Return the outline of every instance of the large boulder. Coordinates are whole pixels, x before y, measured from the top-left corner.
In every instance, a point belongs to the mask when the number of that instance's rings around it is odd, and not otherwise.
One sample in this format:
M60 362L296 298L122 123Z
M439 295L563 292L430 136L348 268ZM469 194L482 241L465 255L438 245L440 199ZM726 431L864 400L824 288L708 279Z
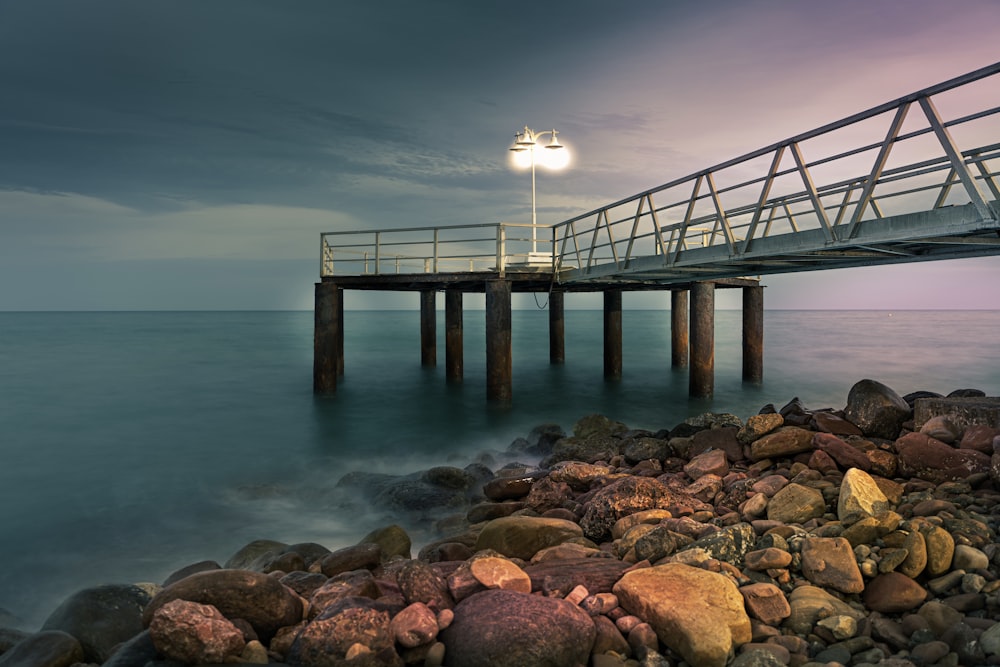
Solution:
M394 649L394 639L390 624L390 613L376 601L366 597L348 597L330 606L300 631L293 642L286 657L286 662L296 667L402 667L403 662Z
M586 509L580 523L585 535L590 539L599 542L608 537L613 526L620 518L640 511L654 509L666 509L675 503L675 494L664 484L652 478L629 476L611 483L596 493L586 504Z
M0 656L0 667L67 667L84 661L84 651L76 638L64 632L55 630L46 630L29 636L18 643L12 648Z
M587 663L596 635L596 629L588 614L576 605L561 599L501 590L488 590L470 596L456 606L454 620L439 636L446 647L447 663L450 667L521 667L529 665L544 665L548 667L573 667Z
M627 573L613 588L624 610L647 621L653 628L662 643L676 651L690 664L708 667L723 667L739 646L751 640L751 622L745 610L743 597L731 578L681 563L669 563L659 566L635 570Z
M184 600L174 600L160 607L153 616L149 629L153 644L161 654L170 659L190 664L205 663L223 663L228 658L239 657L245 646L243 633L214 607Z
M790 457L800 453L812 451L814 447L813 442L814 432L795 426L784 426L754 441L750 446L750 458L755 461L772 458L781 458Z
M150 595L143 589L137 586L124 584L114 584L85 589L70 596L44 622L41 630L57 630L70 634L79 641L87 661L101 663L109 659L115 647L143 631L142 615L144 607L150 602Z
M921 433L909 433L896 440L896 447L900 472L903 476L915 476L936 483L964 479L973 474L990 472L991 460L989 456L972 449L957 449Z
M844 475L839 492L837 510L838 519L846 526L868 516L873 517L883 513L890 509L888 500L875 481L869 474L858 468L851 468Z
M476 551L492 549L506 556L529 560L539 550L560 544L569 540L583 536L583 531L576 523L562 519L521 516L510 516L492 520L483 527L475 546Z
M897 437L904 421L910 418L912 411L909 405L894 390L879 382L867 378L856 383L850 390L844 412L846 419L861 429L865 435L891 440Z
M260 573L242 570L225 569L197 573L175 583L159 592L149 603L142 615L143 624L148 627L156 610L168 602L179 599L215 606L227 619L242 619L248 622L264 642L268 641L280 628L293 625L303 619L303 609L301 599L276 578Z

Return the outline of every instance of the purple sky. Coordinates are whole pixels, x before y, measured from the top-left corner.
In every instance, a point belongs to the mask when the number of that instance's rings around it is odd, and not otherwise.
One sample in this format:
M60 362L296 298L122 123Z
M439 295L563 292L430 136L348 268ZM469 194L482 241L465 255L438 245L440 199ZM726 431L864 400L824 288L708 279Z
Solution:
M532 3L260 1L8 0L0 11L0 282L0 310L311 308L321 231L530 220L528 177L507 167L507 145L520 127L557 128L576 156L571 170L539 176L539 222L553 223L999 60L993 28L1000 22L997 0L845 0L825 3L742 0L690 3L637 0L617 4L589 1ZM767 308L1000 308L1000 257L765 277ZM350 294L348 307L416 306L415 297ZM626 305L659 308L669 299L631 295ZM719 294L718 307L737 307L734 295ZM580 297L567 306L599 305Z

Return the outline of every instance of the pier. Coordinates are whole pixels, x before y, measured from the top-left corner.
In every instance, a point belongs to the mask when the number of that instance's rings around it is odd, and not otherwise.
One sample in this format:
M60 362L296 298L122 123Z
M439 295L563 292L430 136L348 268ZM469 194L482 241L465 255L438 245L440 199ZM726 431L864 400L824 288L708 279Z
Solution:
M316 284L314 391L332 394L344 369L342 293L346 289L419 292L421 318L420 339L422 364L436 365L436 294L445 292L446 379L456 383L462 377L462 295L485 293L487 398L500 401L512 399L510 294L524 292L549 294L550 362L565 363L564 294L578 292L602 292L604 307L604 376L608 381L622 378L622 294L627 291L671 291L671 365L689 368L689 394L709 398L714 393L714 302L716 289L743 289L743 381L763 382L763 288L759 276L782 273L1000 255L1000 62L964 75L550 226L514 223L333 232L321 235L321 281Z

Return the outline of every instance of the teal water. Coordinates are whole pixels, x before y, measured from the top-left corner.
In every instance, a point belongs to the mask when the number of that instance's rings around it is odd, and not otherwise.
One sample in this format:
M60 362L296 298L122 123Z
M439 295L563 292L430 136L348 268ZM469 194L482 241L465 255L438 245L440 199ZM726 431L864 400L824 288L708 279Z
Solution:
M598 311L566 311L566 365L548 364L547 312L513 312L514 400L509 408L486 404L483 312L465 312L465 381L457 387L444 382L443 313L439 325L438 368L420 368L419 313L406 311L347 312L345 336L346 373L334 398L317 398L311 394L312 312L263 312L0 313L0 606L34 627L69 593L86 586L112 582L159 581L179 567L204 558L222 561L249 540L317 541L333 549L350 544L376 526L359 516L341 516L324 503L326 493L345 471L358 469L406 472L441 463L466 464L480 451L500 450L539 423L556 422L568 430L578 418L597 411L633 426L658 430L710 409L746 417L767 403L781 404L798 395L808 407L842 407L852 383L868 376L902 393L974 387L1000 395L1000 312L768 311L765 316L765 381L760 387L741 384L740 312L717 312L715 398L689 401L686 371L670 369L669 312L624 311L624 378L617 383L602 380L602 314Z

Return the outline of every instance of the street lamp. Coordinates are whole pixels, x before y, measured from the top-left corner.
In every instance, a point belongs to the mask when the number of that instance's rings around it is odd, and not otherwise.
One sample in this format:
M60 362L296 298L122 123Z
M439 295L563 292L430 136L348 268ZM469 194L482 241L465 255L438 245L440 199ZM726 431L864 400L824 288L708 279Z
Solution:
M531 237L532 243L531 252L535 253L537 249L536 227L537 223L536 208L536 184L535 177L536 155L535 149L539 138L550 134L551 139L537 159L538 164L554 169L560 169L566 166L569 158L568 151L559 141L557 137L558 132L554 129L546 131L537 132L525 126L521 132L516 132L513 143L509 150L513 152L515 157L526 156L531 168ZM524 160L517 160L518 166L527 166Z

